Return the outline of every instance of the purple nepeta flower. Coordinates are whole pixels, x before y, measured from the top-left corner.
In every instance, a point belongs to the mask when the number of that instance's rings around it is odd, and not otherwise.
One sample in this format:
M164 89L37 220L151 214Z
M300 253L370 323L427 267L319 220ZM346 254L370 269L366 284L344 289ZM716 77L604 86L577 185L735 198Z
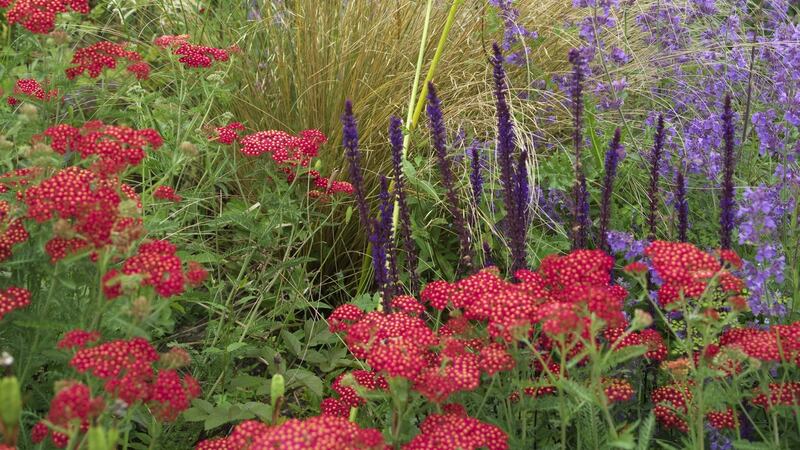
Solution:
M410 288L413 296L417 293L419 288L419 278L417 274L418 258L417 249L412 236L412 224L408 205L406 197L405 178L403 174L402 165L403 132L401 128L402 122L398 117L393 116L390 118L389 135L392 151L393 176L399 216L399 238L403 243L403 247L406 254L406 263L409 274Z
M608 251L608 246L606 233L610 219L611 203L611 199L613 191L613 185L622 151L621 141L621 133L620 128L616 128L614 135L605 156L605 173L603 186L602 190L598 241L600 250Z
M724 153L722 190L720 202L721 213L720 214L720 248L725 249L731 249L731 238L735 223L735 196L733 178L736 162L735 163L734 136L735 131L734 120L734 116L732 108L730 95L725 96L724 111L722 116L724 141L725 142Z
M538 38L538 33L525 27L520 22L520 13L519 9L513 7L513 0L488 0L489 4L497 9L498 15L503 20L504 34L502 44L502 50L507 53L504 61L509 64L518 65L525 65L527 56L531 52L527 40L534 40ZM511 52L517 46L522 46L519 50Z
M455 190L454 179L450 162L447 155L446 146L446 134L440 100L437 95L436 89L432 82L428 84L428 101L427 110L433 143L443 184L445 188L449 207L453 216L453 224L459 240L459 260L462 270L470 272L472 268L472 260L470 239L458 201L458 197Z
M622 254L626 260L632 260L642 256L648 244L648 242L644 240L637 240L629 233L611 230L606 233L606 237L610 252L613 254Z

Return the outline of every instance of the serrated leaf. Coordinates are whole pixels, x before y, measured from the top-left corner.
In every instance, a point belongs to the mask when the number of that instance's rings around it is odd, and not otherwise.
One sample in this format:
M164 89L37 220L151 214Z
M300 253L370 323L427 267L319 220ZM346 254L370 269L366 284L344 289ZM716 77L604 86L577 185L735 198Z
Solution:
M570 380L563 379L558 380L558 384L562 387L569 393L575 396L586 403L595 404L595 397L589 389Z
M650 446L650 440L652 439L653 433L655 426L655 415L651 412L641 425L639 429L639 432L637 448L639 450L647 450Z

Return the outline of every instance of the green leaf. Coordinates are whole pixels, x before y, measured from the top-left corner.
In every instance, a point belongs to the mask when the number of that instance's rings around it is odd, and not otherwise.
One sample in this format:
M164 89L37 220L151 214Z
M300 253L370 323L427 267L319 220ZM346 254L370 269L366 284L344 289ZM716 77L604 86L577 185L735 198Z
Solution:
M639 429L639 433L637 449L640 450L647 450L650 446L650 440L652 439L653 433L655 426L655 415L651 412L641 425Z
M323 394L323 383L321 379L309 371L302 369L290 369L285 372L287 383L291 384L298 383L306 387L314 394L320 398Z
M234 352L248 345L247 343L243 342L237 342L229 344L226 348L226 351L230 353Z
M281 336L289 351L296 356L300 356L302 352L302 344L299 339L287 330L283 329L280 333Z
M590 390L583 386L578 384L573 381L565 379L560 379L557 383L562 387L569 393L575 396L586 403L595 404L595 397Z
M768 450L776 448L773 445L759 442L752 442L744 440L737 440L732 442L734 448L740 450Z

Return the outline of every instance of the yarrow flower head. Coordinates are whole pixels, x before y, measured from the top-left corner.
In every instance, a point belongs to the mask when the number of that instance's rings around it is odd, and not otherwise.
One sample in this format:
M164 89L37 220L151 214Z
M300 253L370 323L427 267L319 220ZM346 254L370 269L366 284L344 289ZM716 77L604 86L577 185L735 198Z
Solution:
M451 450L475 450L486 447L490 450L508 450L508 437L504 431L493 425L485 423L464 414L452 413L434 414L427 417L420 425L420 434L402 448L405 450L428 450L432 449Z
M31 294L27 289L16 287L10 287L0 292L0 320L2 320L5 315L15 310L25 308L30 304Z
M363 429L345 418L330 416L317 416L305 420L291 419L278 425L271 426L255 421L246 421L238 425L228 437L203 441L196 446L195 450L247 450L280 448L286 450L329 449L346 449L381 450L386 447L381 433L374 429Z
M89 387L81 383L75 382L68 382L60 388L51 402L47 418L50 425L57 428L50 430L45 422L40 422L34 430L33 438L34 442L41 442L51 433L51 441L58 447L63 448L73 435L79 432L85 433L88 429L91 420L99 416L105 407L104 400L100 397L92 397ZM56 430L65 430L68 434Z
M229 60L229 53L239 48L237 47L232 47L228 50L212 47L193 44L189 42L190 35L166 35L158 37L154 40L154 44L161 48L174 48L173 54L181 56L179 62L190 68L208 68L216 61L223 62Z
M31 78L26 78L17 80L14 87L13 92L14 95L20 96L24 95L30 99L37 99L43 101L48 101L58 97L58 89L52 89L47 91L43 85L36 80ZM10 96L7 100L8 104L15 105L19 103L19 100L15 97Z
M106 68L113 69L117 67L118 60L124 60L129 63L128 70L135 74L138 79L149 74L149 69L145 71L141 63L142 58L140 54L134 51L126 50L124 44L119 44L107 41L101 41L84 48L76 49L71 62L71 67L66 69L66 74L68 79L73 79L81 75L85 72L92 78L97 78Z
M229 145L239 140L240 136L239 132L246 130L243 124L239 122L232 122L224 126L216 128L216 140L223 144Z
M657 293L659 303L663 306L685 299L697 298L705 292L711 280L716 278L720 288L727 294L738 295L744 288L743 282L721 266L718 259L713 256L698 249L691 244L660 241L655 241L646 249L645 253L652 261L655 272L662 281Z
M44 34L54 31L56 14L65 13L71 10L80 14L88 14L90 10L89 0L0 0L0 8L5 8L12 7L5 14L9 25L19 23L33 33Z
M93 170L102 175L115 174L129 167L138 165L146 155L146 147L155 150L162 146L163 140L157 131L153 129L136 129L124 126L106 125L102 121L96 120L87 122L80 127L63 124L50 127L43 133L35 137L36 142L49 140L51 149L62 155L70 151L79 154L83 160L92 157L98 157Z
M183 200L182 196L178 195L172 187L163 185L156 188L153 193L153 198L178 203Z

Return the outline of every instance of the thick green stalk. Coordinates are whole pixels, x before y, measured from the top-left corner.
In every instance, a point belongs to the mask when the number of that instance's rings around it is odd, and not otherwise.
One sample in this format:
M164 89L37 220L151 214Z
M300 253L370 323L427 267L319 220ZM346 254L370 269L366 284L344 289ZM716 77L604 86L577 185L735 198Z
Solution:
M454 0L450 8L444 28L423 84L418 99L416 95L419 85L419 78L421 74L425 43L427 42L427 34L429 26L432 0L428 0L423 35L420 45L414 81L412 88L405 125L407 129L403 142L402 155L402 161L406 159L410 142L410 135L417 125L426 99L428 83L432 80L436 69L443 53L447 38L454 22L457 11L464 0ZM392 224L392 236L396 238L396 232L399 219L399 203L395 199ZM413 108L416 99L416 104Z

